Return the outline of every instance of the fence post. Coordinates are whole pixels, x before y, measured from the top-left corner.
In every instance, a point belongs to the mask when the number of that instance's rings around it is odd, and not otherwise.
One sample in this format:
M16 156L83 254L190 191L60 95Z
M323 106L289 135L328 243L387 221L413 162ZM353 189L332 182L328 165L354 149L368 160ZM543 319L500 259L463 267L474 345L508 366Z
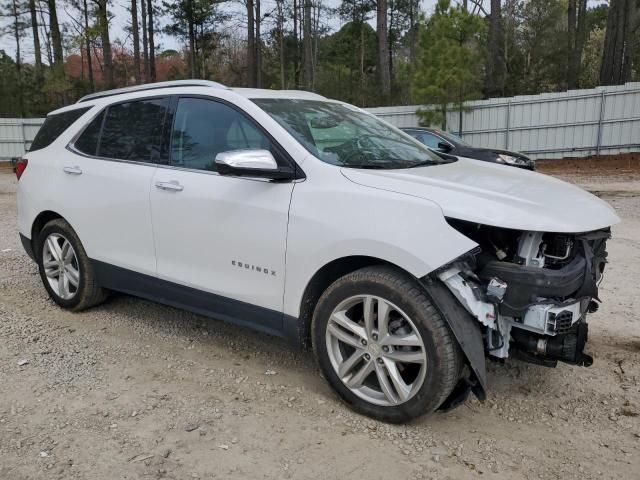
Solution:
M507 105L506 123L505 142L505 149L508 150L509 148L510 123L510 122L511 100L508 100Z
M600 111L598 123L597 136L596 151L596 155L600 155L601 146L602 140L602 133L604 117L606 96L606 91L603 89L601 94Z
M22 143L22 147L23 151L20 155L21 158L27 151L27 142L25 130L25 119L21 117L20 122L21 129Z

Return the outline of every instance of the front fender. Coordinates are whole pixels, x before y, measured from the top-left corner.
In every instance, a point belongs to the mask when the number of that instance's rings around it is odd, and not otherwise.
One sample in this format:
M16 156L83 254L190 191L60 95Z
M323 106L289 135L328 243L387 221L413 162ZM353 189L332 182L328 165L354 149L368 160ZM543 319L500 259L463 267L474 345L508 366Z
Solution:
M324 175L309 175L306 181L296 184L292 196L287 240L284 314L299 318L302 299L307 284L322 267L337 259L353 256L364 256L377 258L400 267L418 279L476 247L476 243L461 234L447 223L440 207L433 202L414 196L357 185L341 175L339 169L328 165Z

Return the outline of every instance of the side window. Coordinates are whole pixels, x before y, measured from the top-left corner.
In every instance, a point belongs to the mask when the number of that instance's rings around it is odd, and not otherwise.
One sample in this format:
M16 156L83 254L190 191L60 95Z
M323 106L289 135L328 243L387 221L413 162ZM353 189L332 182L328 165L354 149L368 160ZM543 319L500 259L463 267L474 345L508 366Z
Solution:
M101 137L98 143L97 155L101 157L132 161L149 162L158 160L160 156L162 138L162 132L168 99L147 99L109 106L106 112Z
M103 111L92 120L77 139L74 144L74 147L79 151L88 155L95 156L97 152L100 133L105 112Z
M270 149L272 142L241 113L225 104L211 100L194 98L181 98L177 106L171 140L171 164L185 168L215 171L215 159L218 153L241 149Z
M35 151L46 147L59 137L67 128L91 108L92 107L85 107L72 110L62 113L47 116L46 120L35 136L29 151Z
M246 119L239 115L237 118L232 124L228 130L227 135L227 145L233 149L269 149L269 141L256 127L249 123Z
M421 132L419 137L418 138L421 142L430 148L438 150L438 143L442 142L442 139L430 133L426 132Z

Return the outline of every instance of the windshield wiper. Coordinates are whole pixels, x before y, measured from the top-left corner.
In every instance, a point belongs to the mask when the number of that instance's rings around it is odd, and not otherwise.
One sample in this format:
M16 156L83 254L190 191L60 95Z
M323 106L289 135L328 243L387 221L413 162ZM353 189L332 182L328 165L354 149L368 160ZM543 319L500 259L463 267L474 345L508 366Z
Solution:
M349 168L364 169L389 169L393 167L388 167L388 166L369 164L342 164L341 167Z
M451 163L457 160L456 156L446 154L442 154L442 157L439 153L439 155L442 160L435 160L431 159L418 162L406 168L413 168L425 166L435 165L439 165Z
M447 162L443 162L435 160L425 160L416 163L405 168L415 168L425 166L435 165L439 165Z

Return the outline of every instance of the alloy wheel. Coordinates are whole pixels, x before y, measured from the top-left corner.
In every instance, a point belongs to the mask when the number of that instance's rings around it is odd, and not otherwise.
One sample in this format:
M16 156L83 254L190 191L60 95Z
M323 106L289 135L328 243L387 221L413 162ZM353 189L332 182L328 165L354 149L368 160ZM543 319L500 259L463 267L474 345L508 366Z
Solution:
M373 404L384 406L392 406L401 404L409 400L419 391L424 381L427 367L427 357L423 340L415 324L402 310L384 298L371 295L358 295L345 300L338 305L332 313L326 327L326 344L329 358L335 372L346 387L357 396Z
M52 233L44 241L42 256L42 261L46 278L50 287L57 296L64 300L68 300L74 297L78 291L80 279L80 275L79 264L75 250L67 238L60 234L56 233Z

